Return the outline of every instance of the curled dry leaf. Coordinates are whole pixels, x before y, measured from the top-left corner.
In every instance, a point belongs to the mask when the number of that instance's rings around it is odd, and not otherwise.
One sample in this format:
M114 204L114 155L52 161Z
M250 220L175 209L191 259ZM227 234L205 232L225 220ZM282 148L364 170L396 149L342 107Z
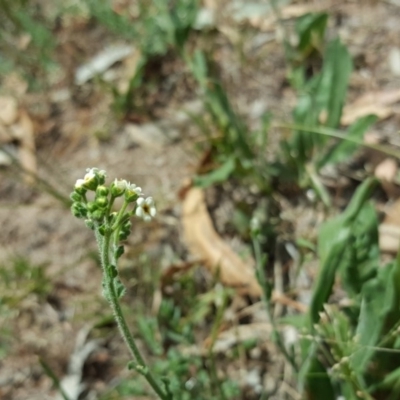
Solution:
M395 111L394 104L400 101L400 89L395 89L393 90L386 90L367 93L360 97L352 103L344 107L343 114L341 120L341 124L345 126L349 125L356 121L360 117L372 114L376 115L381 120L390 117Z
M244 261L226 244L214 229L210 216L207 210L203 191L198 188L190 188L187 193L183 201L183 210L182 221L185 240L190 250L193 254L202 258L211 272L218 276L223 284L236 288L240 293L255 296L261 296L261 288L256 279L253 260Z

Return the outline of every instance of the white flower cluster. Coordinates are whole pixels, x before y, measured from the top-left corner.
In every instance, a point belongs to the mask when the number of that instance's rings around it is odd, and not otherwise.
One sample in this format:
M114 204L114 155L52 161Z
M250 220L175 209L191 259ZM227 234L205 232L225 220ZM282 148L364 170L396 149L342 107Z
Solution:
M115 179L114 186L126 194L127 197L138 197L136 201L136 208L135 212L136 216L146 221L151 221L151 219L155 217L156 213L156 208L152 197L143 198L142 188L125 180L121 180Z

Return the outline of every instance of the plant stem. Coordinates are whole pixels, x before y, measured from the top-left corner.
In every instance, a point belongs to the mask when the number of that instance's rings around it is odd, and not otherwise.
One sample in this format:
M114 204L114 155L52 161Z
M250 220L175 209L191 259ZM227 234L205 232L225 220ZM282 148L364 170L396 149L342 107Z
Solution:
M132 355L136 365L135 367L138 372L142 374L153 389L162 400L171 400L171 396L167 395L156 380L146 363L138 348L125 320L119 301L119 299L115 285L115 279L113 275L113 271L111 267L110 252L111 232L106 232L102 242L99 242L99 247L104 276L105 290L107 294L107 298L113 311L114 317L120 332L124 340ZM96 237L100 236L96 228Z
M298 372L298 368L294 359L287 350L279 332L272 312L271 311L271 301L272 289L269 284L264 270L264 266L263 257L260 244L258 238L254 234L252 238L256 262L257 275L259 283L262 289L262 297L265 304L266 312L270 323L272 328L273 336L277 346L287 360L295 371Z

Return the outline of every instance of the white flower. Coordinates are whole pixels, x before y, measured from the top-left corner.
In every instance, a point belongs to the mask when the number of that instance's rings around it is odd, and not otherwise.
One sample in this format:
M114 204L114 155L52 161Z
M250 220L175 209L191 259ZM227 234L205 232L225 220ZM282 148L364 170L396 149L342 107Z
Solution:
M141 187L136 186L138 185L127 183L127 190L131 192L131 194L137 194L135 195L140 196L142 195L142 191Z
M156 209L154 203L154 201L152 197L147 197L145 200L142 196L135 202L137 203L137 207L135 213L137 217L141 218L145 221L151 221L151 219L155 217L156 213Z
M114 186L118 189L122 191L125 191L129 186L129 182L128 182L125 180L120 179L122 180L115 179L114 182Z
M79 189L82 188L85 183L85 180L83 179L78 179L75 184L75 189Z
M97 168L86 168L86 173L83 179L78 179L75 184L75 189L86 188L84 189L94 190L100 182L98 181L100 180L104 180L106 176L106 171L102 170L100 170Z
M87 181L91 180L96 177L97 174L99 170L96 168L89 168L85 170L87 172L84 177L84 180L88 180Z
M104 170L100 170L97 168L87 168L86 170L87 174L103 177L106 177L106 171Z

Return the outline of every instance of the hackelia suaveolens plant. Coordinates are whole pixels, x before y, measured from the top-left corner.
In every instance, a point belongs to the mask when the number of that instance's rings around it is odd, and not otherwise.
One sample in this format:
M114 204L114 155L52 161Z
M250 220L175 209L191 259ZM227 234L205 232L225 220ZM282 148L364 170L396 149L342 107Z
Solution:
M106 172L97 168L88 168L83 178L76 181L73 191L70 196L72 203L71 210L74 216L85 220L85 225L94 231L98 244L103 272L103 292L113 311L114 316L121 334L131 353L133 359L128 366L135 369L143 375L161 399L166 400L172 400L167 388L163 388L151 373L142 356L128 327L119 302L125 291L124 287L119 278L117 264L119 259L124 252L124 248L121 242L127 239L131 231L131 218L135 216L147 221L155 217L156 213L154 202L151 197L144 198L141 188L125 180L115 179L108 187L105 183ZM112 211L115 200L120 197L123 201L118 211Z
M144 198L141 187L122 179L115 179L108 187L104 185L106 176L106 172L97 168L88 168L83 179L78 179L75 184L75 190L71 193L72 205L72 212L76 217L85 219L91 227L93 222L98 225L104 224L116 218L116 215L112 216L111 208L116 198L124 196L125 201L123 207L124 215L118 215L120 223L128 219L133 216L137 216L145 221L149 221L156 216L156 209L152 197ZM87 200L86 194L91 191L95 193L93 200ZM133 204L133 208L130 212L126 212L128 204ZM118 227L114 226L115 230Z

